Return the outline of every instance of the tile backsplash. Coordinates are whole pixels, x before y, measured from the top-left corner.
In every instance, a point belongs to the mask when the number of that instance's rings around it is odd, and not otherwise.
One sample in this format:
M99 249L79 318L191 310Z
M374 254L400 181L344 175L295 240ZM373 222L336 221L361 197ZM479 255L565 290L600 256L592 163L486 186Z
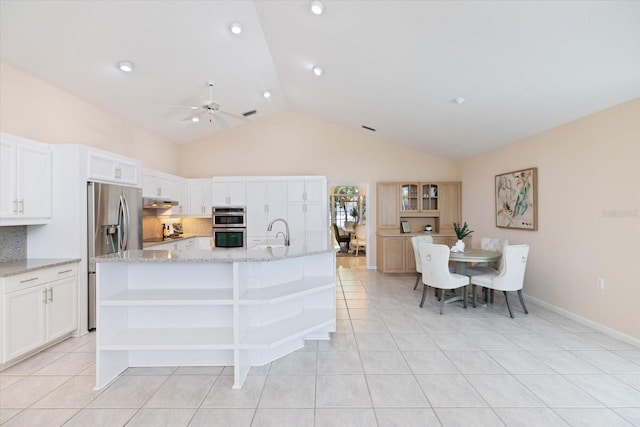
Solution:
M2 226L0 229L0 262L14 261L15 260L26 259L27 255L27 226Z

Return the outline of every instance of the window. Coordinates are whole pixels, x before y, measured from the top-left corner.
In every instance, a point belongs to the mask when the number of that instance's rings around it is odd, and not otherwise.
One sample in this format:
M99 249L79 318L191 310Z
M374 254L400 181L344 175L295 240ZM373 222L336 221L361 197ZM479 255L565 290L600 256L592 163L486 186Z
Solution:
M352 221L356 224L366 224L366 196L361 195L358 186L335 186L333 193L330 195L331 221L341 227L345 226L345 222Z

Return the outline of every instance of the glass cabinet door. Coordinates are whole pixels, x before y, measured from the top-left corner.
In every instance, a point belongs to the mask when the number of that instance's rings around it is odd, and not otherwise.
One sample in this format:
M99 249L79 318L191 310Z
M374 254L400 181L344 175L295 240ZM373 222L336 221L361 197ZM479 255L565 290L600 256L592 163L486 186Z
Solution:
M434 184L421 184L421 211L438 211L438 185Z
M419 210L418 197L418 184L401 184L401 211L406 212L414 212Z

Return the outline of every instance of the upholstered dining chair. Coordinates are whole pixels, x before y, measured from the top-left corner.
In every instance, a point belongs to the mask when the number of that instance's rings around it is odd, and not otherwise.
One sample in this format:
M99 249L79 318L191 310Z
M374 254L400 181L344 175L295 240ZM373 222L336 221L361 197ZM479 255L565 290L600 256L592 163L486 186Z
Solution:
M332 225L334 232L335 238L339 246L342 247L342 244L346 242L347 250L350 242L350 238L349 235L342 235L339 233L339 229L337 225L334 222Z
M507 307L511 318L514 318L513 312L509 302L507 292L512 291L516 291L525 314L528 314L522 295L522 291L526 266L529 250L529 246L525 244L523 245L509 245L505 246L502 258L504 263L501 272L490 272L471 276L470 280L472 285L473 303L475 307L476 299L476 286L484 286L492 291L495 290L503 291ZM493 297L490 301L493 302Z
M500 258L496 263L479 263L467 268L467 276L489 273L499 273L503 267L503 258ZM506 245L508 245L508 240L504 239L482 237L480 249L497 252L502 254Z
M469 277L465 275L450 273L448 266L449 260L449 247L445 245L422 243L418 245L421 259L422 279L424 286L420 307L423 307L427 291L427 287L430 286L441 290L440 297L440 314L443 315L443 308L445 303L444 292L446 290L462 288L464 308L467 308L467 286L469 283Z
M350 241L350 246L353 251L355 247L356 255L357 257L360 248L366 249L366 245L367 241L366 236L366 226L362 224L355 226L355 237Z
M416 280L414 287L414 290L416 290L420 281L422 269L421 268L421 260L419 250L419 243L433 243L433 237L429 235L421 235L419 236L415 236L411 238L412 245L415 258L415 262L417 275Z

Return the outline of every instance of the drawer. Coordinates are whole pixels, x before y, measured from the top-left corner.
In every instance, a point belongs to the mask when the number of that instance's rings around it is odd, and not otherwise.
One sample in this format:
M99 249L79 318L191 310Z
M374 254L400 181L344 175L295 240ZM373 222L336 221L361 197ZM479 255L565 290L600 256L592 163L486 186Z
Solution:
M43 284L46 280L46 273L45 269L40 269L32 272L6 277L0 280L1 285L1 291L3 294Z
M46 276L46 282L49 282L65 278L77 276L78 263L70 263L52 267L46 268L45 278Z

